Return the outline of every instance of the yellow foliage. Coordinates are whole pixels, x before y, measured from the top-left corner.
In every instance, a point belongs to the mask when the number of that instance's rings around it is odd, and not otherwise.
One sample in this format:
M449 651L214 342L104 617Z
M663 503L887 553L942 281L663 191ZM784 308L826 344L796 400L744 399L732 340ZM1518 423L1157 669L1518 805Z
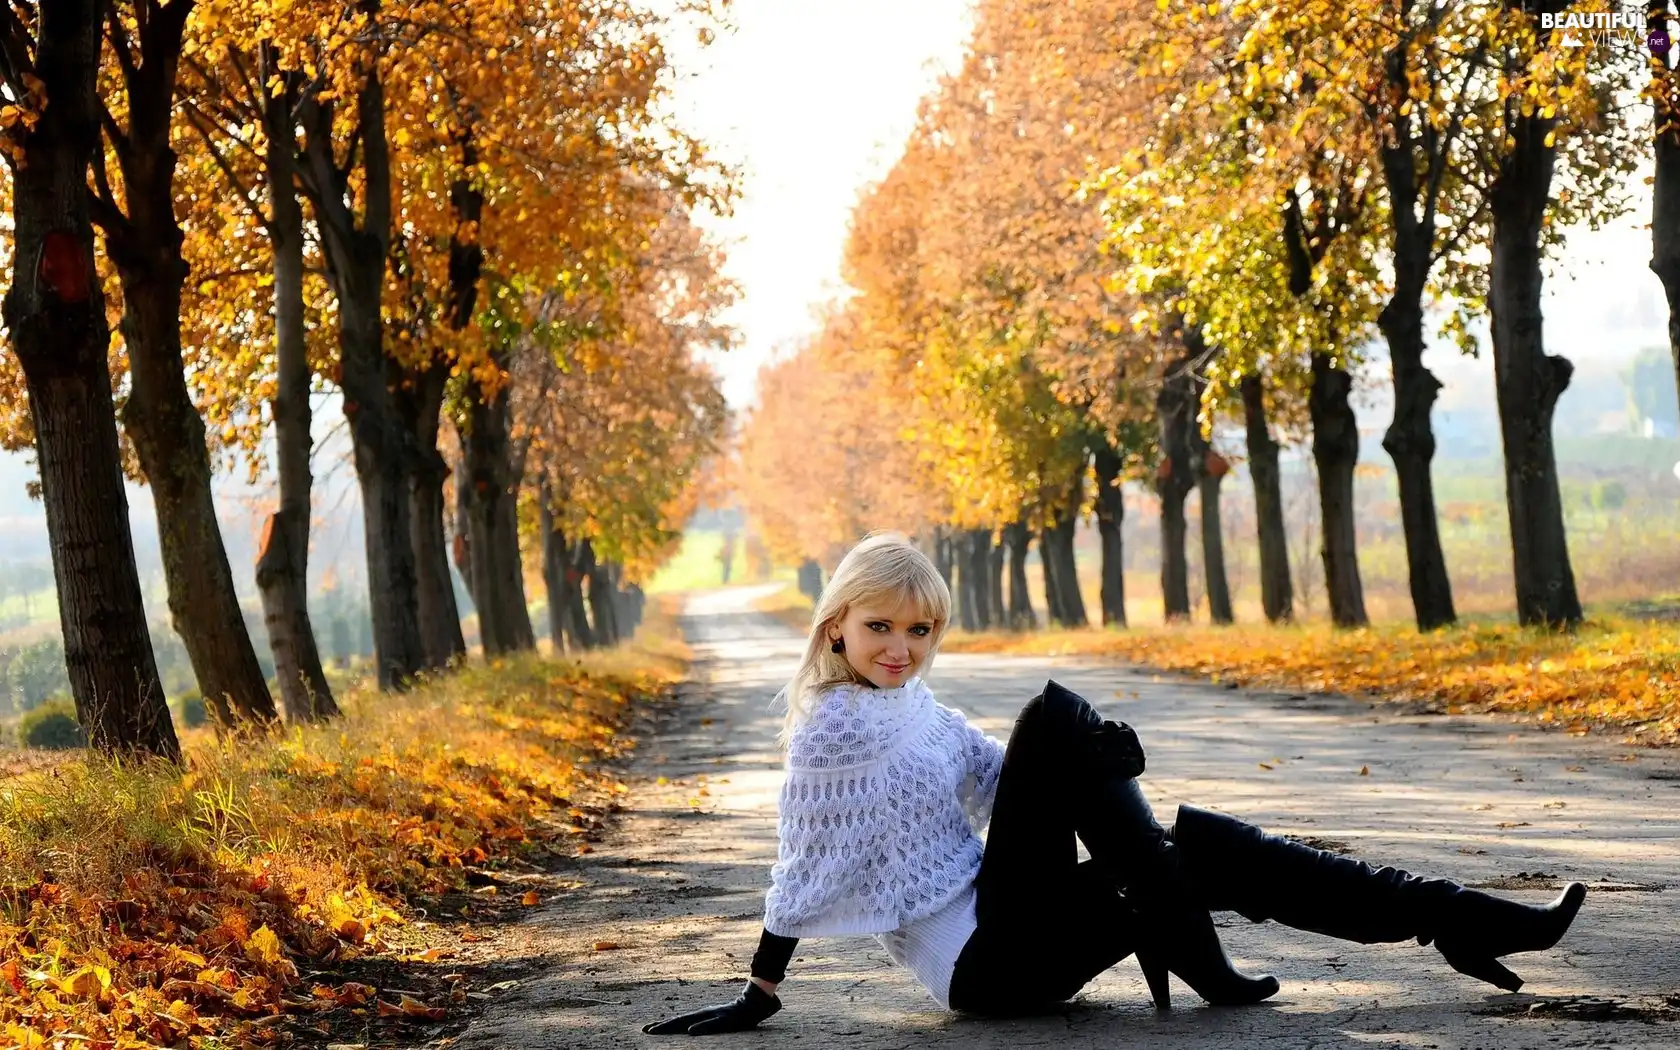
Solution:
M349 987L298 995L299 961L320 962L391 950L390 931L403 924L410 902L465 888L467 866L539 848L574 850L576 839L617 796L618 783L595 764L635 746L621 731L631 699L656 691L674 677L671 664L642 656L654 671L524 658L464 669L399 697L358 690L346 697L346 716L331 725L295 728L266 742L219 742L208 733L189 747L186 771L160 764L118 765L87 755L0 782L0 1029L5 1046L59 1045L64 1039L115 1048L172 1045L207 1036L238 1042L254 1019L329 999L336 1003L369 1002L378 992ZM435 1020L441 1009L405 999L387 1010Z
M1424 635L1398 624L1341 632L1324 625L1150 628L1114 632L1051 631L1026 635L948 635L942 651L1111 655L1163 670L1187 672L1247 686L1316 690L1364 697L1433 703L1446 713L1496 712L1581 732L1611 728L1628 730L1635 741L1654 745L1680 743L1680 637L1670 625L1604 617L1570 633L1510 625L1468 624Z

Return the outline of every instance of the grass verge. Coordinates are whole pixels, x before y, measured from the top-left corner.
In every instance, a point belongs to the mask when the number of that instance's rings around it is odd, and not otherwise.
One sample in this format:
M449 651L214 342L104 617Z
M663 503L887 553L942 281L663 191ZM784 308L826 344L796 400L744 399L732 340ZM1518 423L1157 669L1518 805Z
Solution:
M787 582L779 589L754 600L753 607L758 611L769 614L792 629L802 634L810 631L813 605L809 596L800 591L794 582Z
M443 1021L476 996L461 980L431 984L431 995L339 979L355 961L382 958L433 965L453 954L426 933L499 892L497 871L586 851L625 788L604 765L635 747L624 731L633 700L659 693L682 675L685 653L667 622L653 612L633 644L575 662L531 656L466 667L399 696L352 690L343 719L260 741L219 741L205 733L190 734L184 770L160 764L116 764L83 754L0 781L0 1045L25 1048L261 1045L290 1041L299 1017L325 1036L337 1030L325 1014L353 1015L356 1030L389 1043L401 1025ZM532 889L502 906L536 906L543 895Z
M1469 623L1425 635L1399 623L1341 632L1324 625L1279 627L1269 625L1150 627L1121 630L1053 630L1024 634L951 632L941 651L1046 655L1059 654L1109 655L1162 670L1191 673L1237 685L1326 692L1422 703L1446 713L1499 712L1581 733L1609 729L1624 731L1631 743L1672 746L1680 742L1680 634L1673 625L1606 615L1570 633L1495 623Z

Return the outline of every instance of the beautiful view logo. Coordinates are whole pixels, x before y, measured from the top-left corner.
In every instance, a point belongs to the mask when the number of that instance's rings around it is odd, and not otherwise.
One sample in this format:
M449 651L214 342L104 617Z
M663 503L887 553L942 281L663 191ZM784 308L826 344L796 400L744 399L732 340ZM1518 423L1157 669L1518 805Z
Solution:
M1622 12L1579 12L1541 13L1540 18L1540 29L1562 31L1564 35L1560 43L1566 47L1579 47L1608 44L1615 40L1637 41L1643 39L1653 54L1666 55L1671 45L1670 37L1664 29L1658 28L1647 31L1647 19L1644 10Z

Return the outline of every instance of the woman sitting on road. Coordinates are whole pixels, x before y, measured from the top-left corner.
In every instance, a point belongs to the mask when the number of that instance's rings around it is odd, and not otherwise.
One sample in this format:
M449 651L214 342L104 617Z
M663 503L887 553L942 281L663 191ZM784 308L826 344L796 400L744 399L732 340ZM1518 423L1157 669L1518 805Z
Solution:
M803 660L785 691L787 775L779 800L779 854L765 902L764 930L745 989L736 1000L649 1025L644 1032L706 1034L750 1029L782 1008L776 991L799 938L871 934L946 1008L984 1016L1031 1012L1067 1000L1100 973L1135 952L1158 1008L1169 1008L1166 973L1176 974L1210 1004L1261 1002L1279 990L1275 978L1235 972L1220 945L1209 911L1226 910L1356 942L1432 942L1455 970L1514 992L1523 982L1496 959L1555 946L1578 912L1586 889L1572 882L1550 906L1529 906L1391 867L1377 868L1274 835L1232 817L1184 804L1171 830L1160 827L1135 779L1144 771L1144 751L1130 726L1103 718L1085 700L1052 681L1021 710L1006 748L936 700L922 680L948 624L950 591L930 561L900 535L877 533L847 553L818 603ZM1093 859L1077 861L1076 836ZM976 835L990 818L985 845Z

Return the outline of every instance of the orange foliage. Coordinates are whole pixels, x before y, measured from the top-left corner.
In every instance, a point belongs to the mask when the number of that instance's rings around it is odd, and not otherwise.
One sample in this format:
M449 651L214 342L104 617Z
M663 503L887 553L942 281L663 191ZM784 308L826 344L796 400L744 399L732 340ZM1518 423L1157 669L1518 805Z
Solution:
M946 651L1111 655L1164 670L1188 672L1243 685L1320 691L1428 703L1447 713L1492 712L1520 715L1539 723L1566 726L1577 732L1608 728L1628 729L1636 741L1653 745L1680 743L1680 641L1671 624L1604 619L1570 633L1503 625L1466 625L1427 634L1400 625L1336 631L1327 625L1157 628L1110 632L1053 631L1030 635L951 635L941 646Z
M409 901L462 888L467 868L537 848L570 851L599 824L596 814L625 788L595 764L634 745L620 734L630 699L658 688L659 674L608 675L533 659L470 669L400 700L354 696L347 720L257 747L228 747L207 739L190 748L186 773L162 766L119 769L88 756L10 781L0 824L0 1044L44 1047L66 1037L109 1048L180 1044L207 1034L256 1043L272 1041L272 1018L377 1000L379 1015L440 1019L444 1008L357 984L310 986L299 974L322 963L395 950ZM435 961L447 953L433 949L409 961Z

